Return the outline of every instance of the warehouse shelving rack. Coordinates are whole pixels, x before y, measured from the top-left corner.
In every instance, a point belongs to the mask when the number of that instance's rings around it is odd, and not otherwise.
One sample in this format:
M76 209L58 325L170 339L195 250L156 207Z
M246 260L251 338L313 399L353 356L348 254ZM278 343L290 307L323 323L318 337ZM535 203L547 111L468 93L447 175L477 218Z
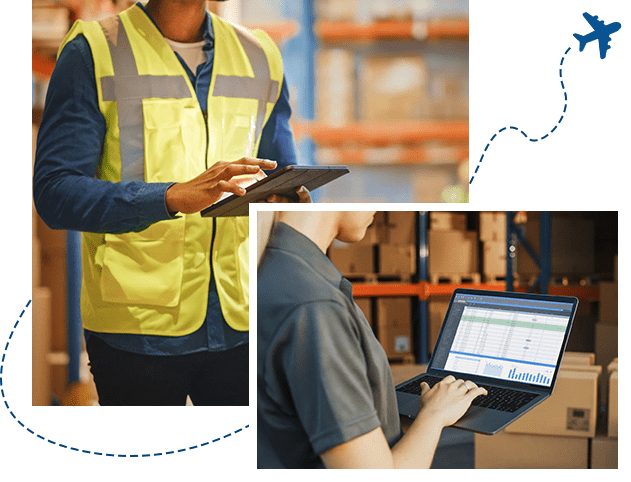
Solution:
M433 284L429 282L429 244L428 240L429 222L429 212L417 212L417 262L416 281L408 283L385 283L353 284L353 297L414 297L418 299L418 309L416 319L417 329L412 332L418 334L415 346L415 355L417 363L423 364L429 362L429 301L431 297L442 296L450 296L457 287L482 290L531 292L538 287L541 293L562 296L574 296L585 302L599 301L599 286L549 286L550 278L550 212L540 212L540 233L541 253L539 257L527 241L521 228L514 221L516 212L506 212L507 224L506 244L507 274L505 283L447 283ZM540 268L540 274L535 284L529 287L518 286L513 277L512 261L514 257L516 238L523 244L529 254Z

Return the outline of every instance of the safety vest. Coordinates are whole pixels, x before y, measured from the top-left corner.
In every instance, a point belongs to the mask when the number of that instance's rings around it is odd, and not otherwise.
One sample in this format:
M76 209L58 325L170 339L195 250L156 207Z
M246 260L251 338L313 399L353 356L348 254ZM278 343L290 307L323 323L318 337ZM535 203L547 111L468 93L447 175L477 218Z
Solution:
M80 33L86 38L93 54L99 106L107 126L103 149L96 177L113 182L142 181L152 183L189 181L218 161L233 161L257 154L262 130L279 95L283 74L280 52L268 35L261 31L248 31L211 14L215 40L214 64L209 92L207 113L202 112L193 87L183 67L161 33L139 6L133 6L119 15L97 22L76 22L59 49ZM83 272L81 308L84 327L95 332L180 336L194 332L203 324L206 314L210 277L213 272L224 318L231 327L240 331L248 330L249 297L248 288L248 217L203 218L197 213L155 223L143 231L120 234L84 233L82 247Z

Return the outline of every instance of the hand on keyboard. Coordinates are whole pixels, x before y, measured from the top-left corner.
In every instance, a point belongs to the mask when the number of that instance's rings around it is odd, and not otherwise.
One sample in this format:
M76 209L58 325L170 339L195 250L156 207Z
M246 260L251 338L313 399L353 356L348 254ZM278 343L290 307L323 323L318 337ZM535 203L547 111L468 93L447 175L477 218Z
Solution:
M426 382L421 382L420 411L419 416L425 415L433 418L444 426L452 425L462 417L469 407L471 403L476 397L487 394L487 390L478 386L474 383L470 381L465 381L460 379L456 380L453 376L449 375L431 388Z

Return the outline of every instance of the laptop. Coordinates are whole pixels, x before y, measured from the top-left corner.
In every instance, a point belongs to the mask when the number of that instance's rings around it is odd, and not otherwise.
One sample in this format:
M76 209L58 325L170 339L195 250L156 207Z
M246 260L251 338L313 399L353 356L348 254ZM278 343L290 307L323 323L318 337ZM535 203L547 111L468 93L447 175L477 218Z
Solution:
M415 418L419 411L420 383L425 380L431 386L451 374L457 379L470 380L488 390L489 395L477 397L462 418L452 426L488 435L496 433L552 395L579 300L572 297L465 289L457 288L453 294L426 372L395 387L400 415Z

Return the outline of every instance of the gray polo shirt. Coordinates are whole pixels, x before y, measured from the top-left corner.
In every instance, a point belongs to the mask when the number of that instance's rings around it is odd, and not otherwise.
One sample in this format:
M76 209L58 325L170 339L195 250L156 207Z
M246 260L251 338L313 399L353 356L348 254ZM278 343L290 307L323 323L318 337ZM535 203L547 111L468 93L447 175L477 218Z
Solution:
M400 437L400 426L393 380L385 353L375 337L365 317L352 299L352 286L312 241L286 224L277 223L258 271L257 344L257 423L258 450L257 461L259 468L311 468L324 467L319 454L381 426L391 447Z

